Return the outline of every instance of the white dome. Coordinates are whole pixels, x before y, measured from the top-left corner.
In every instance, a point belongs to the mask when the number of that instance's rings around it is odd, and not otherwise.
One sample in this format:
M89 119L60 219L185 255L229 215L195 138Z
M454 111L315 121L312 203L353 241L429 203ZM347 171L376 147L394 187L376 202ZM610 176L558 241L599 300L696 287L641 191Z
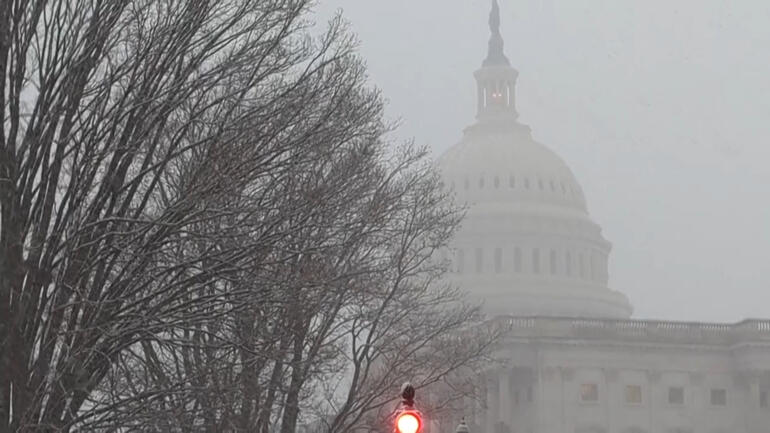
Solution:
M468 206L466 217L453 242L453 271L450 278L454 284L465 289L473 300L483 301L485 312L495 315L597 317L625 318L630 316L631 308L625 296L608 288L607 265L611 244L603 238L600 227L589 218L582 190L571 171L560 157L543 145L532 140L529 128L511 119L484 119L466 130L463 139L439 158L438 165L446 184L454 190L458 201Z
M533 140L529 128L519 123L515 105L515 82L518 75L502 52L502 42L493 25L493 37L490 43L490 52L481 69L475 73L478 87L478 122L464 130L463 139L438 159L438 166L446 184L454 191L459 202L468 206L467 214L449 252L454 267L449 277L452 283L466 291L472 299L482 301L487 313L495 315L595 317L628 318L632 309L625 295L608 288L607 262L612 245L602 236L600 227L590 219L582 189L571 171L561 158L545 146Z
M438 162L447 184L457 192L459 198L472 203L484 203L488 202L550 206L570 208L577 212L586 213L585 199L581 188L572 172L559 156L543 145L532 140L528 127L512 122L505 129L495 128L485 130L480 124L466 129L464 139L441 156Z

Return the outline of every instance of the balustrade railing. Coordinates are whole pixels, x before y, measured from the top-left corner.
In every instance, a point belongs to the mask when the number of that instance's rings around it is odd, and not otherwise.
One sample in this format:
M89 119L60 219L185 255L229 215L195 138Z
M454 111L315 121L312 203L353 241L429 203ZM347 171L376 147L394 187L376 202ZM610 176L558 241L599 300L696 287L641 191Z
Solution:
M749 319L733 324L644 320L636 320L550 317L505 317L498 319L515 335L552 337L593 338L604 338L608 337L687 341L703 341L719 343L735 343L743 341L763 340L770 341L770 320Z

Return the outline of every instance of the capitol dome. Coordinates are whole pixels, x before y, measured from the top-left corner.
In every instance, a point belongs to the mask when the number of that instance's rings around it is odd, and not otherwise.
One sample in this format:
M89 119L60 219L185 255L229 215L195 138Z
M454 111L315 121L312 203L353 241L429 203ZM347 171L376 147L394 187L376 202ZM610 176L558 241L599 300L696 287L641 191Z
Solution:
M626 318L631 315L631 306L623 294L608 288L608 261L611 245L602 235L601 229L589 216L583 191L571 170L556 153L533 139L529 127L518 122L515 104L515 82L518 75L503 52L503 41L499 31L499 12L495 4L489 21L492 32L487 57L475 75L478 89L477 122L464 130L462 140L439 158L438 166L445 182L455 193L457 201L468 206L468 212L452 244L452 282L466 291L472 299L482 301L486 312L492 315L549 316Z

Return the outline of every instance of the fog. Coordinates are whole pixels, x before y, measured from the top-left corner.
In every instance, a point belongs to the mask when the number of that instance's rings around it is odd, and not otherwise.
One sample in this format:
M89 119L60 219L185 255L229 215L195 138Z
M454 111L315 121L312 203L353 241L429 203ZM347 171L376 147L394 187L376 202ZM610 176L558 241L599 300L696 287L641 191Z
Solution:
M610 287L627 294L634 308L634 317L708 321L735 321L747 317L768 317L770 301L770 199L770 141L770 83L766 49L770 44L770 3L761 0L732 2L714 0L646 1L595 0L590 2L501 0L502 29L507 57L518 71L517 104L521 122L532 127L534 138L557 152L568 163L584 189L592 218L602 226L605 237L614 244L610 260ZM381 88L389 102L388 115L402 122L396 137L429 145L436 157L460 139L462 129L473 121L475 110L475 84L472 75L486 54L488 0L327 0L318 6L319 23L340 9L360 39L360 50L369 67L372 83Z

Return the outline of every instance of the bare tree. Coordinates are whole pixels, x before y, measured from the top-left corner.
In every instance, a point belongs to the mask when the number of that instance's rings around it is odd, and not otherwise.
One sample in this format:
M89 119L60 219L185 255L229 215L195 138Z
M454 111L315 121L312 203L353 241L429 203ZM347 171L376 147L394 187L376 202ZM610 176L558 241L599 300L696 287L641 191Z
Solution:
M15 0L0 5L0 96L5 114L0 129L0 401L0 424L11 431L134 428L150 431L296 431L303 409L315 408L330 418L329 432L353 429L392 398L388 390L409 374L426 386L482 359L495 337L494 332L460 340L479 319L454 290L435 284L444 267L430 259L446 243L460 218L424 157L409 146L391 152L379 94L366 86L365 69L355 55L353 41L338 18L321 38L308 37L309 0L89 0L35 1ZM323 409L315 405L336 374L349 378Z

